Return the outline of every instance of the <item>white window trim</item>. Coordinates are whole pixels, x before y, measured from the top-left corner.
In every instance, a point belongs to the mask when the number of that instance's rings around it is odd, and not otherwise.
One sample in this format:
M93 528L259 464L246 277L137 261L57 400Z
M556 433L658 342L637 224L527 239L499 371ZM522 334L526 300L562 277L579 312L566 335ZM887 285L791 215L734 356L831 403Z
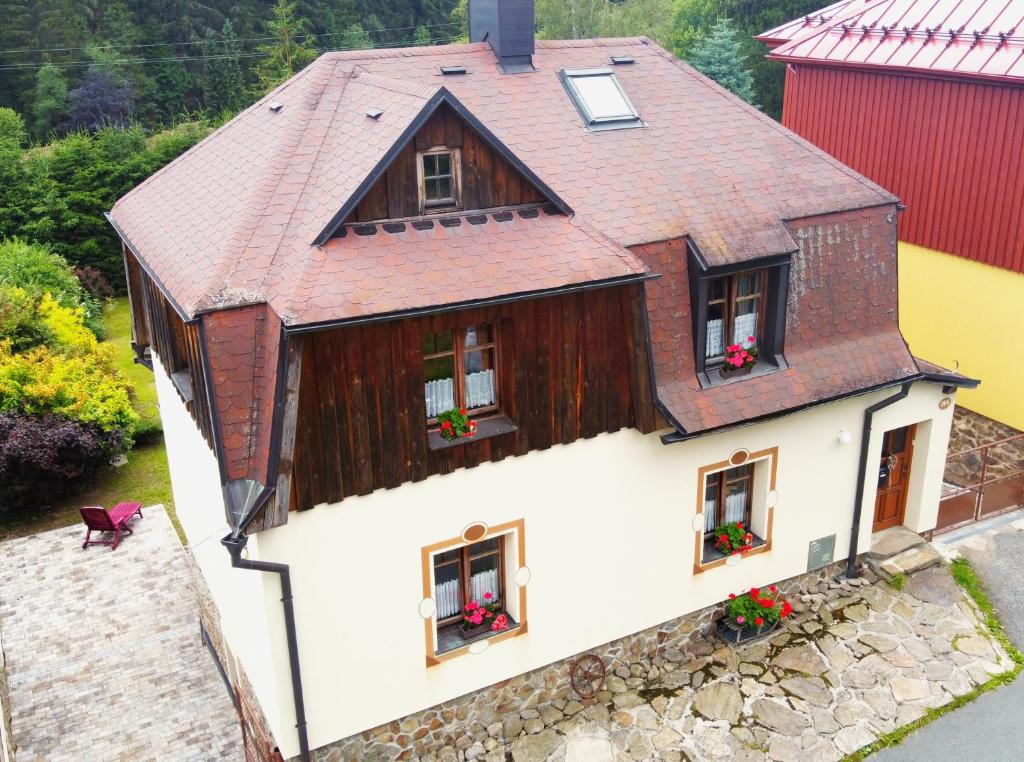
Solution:
M435 146L429 149L417 152L416 159L417 184L418 188L420 214L445 213L462 209L461 156L461 151L459 147ZM427 155L450 154L452 180L453 202L449 204L435 202L429 204L426 198L423 159Z

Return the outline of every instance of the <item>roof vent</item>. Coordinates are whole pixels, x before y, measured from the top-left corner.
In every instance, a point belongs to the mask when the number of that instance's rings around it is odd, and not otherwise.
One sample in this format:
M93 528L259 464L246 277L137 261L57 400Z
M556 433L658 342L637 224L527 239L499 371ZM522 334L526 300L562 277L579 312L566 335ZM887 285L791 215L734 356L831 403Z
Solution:
M366 111L366 116L372 119L376 120L380 118L384 112L378 108L371 108Z
M276 101L271 101L268 105L269 110L274 112L278 112L282 109L284 104Z
M636 62L633 56L627 55L614 55L610 57L611 63L615 65L619 65L632 64Z
M487 41L497 57L500 69L505 73L533 72L532 57L535 48L534 39L535 13L534 0L468 0L470 39L473 43Z
M465 66L444 66L440 67L441 74L445 76L454 75L459 75L466 74L466 70Z

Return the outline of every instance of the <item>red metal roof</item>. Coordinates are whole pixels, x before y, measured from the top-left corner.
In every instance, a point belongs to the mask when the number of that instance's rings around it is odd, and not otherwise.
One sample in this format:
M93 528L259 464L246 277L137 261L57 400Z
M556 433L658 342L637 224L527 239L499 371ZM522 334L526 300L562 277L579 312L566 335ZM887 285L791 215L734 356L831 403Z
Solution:
M123 236L186 314L267 301L289 326L305 320L299 297L306 287L297 276L329 254L313 242L442 86L548 187L574 211L574 221L621 246L690 235L710 264L727 264L793 251L796 246L783 220L890 203L895 197L729 94L648 40L636 38L574 41L537 41L534 72L503 76L487 43L329 53L122 198L111 215ZM643 128L589 132L559 80L558 70L606 66L616 53L629 53L636 61L614 71L645 123ZM540 287L532 275L523 270L516 291L531 291ZM439 66L464 65L467 74L442 78ZM384 110L379 120L366 117L370 107ZM278 111L267 108L271 100L284 104ZM622 265L616 253L608 264ZM482 254L490 244L480 238Z
M769 54L768 58L790 62L811 62L899 71L923 72L1020 84L1024 83L1024 3L1019 0L848 0L762 34L759 38L771 44L786 40Z

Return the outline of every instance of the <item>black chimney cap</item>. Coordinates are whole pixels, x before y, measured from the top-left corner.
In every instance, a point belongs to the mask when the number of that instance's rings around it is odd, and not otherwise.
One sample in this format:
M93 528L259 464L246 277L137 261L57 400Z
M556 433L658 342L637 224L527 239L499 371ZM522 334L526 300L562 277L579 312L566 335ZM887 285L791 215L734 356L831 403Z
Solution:
M535 12L533 0L469 0L470 41L475 42L487 41L496 55L501 70L506 73L513 73L533 71L532 58L535 49L534 40Z

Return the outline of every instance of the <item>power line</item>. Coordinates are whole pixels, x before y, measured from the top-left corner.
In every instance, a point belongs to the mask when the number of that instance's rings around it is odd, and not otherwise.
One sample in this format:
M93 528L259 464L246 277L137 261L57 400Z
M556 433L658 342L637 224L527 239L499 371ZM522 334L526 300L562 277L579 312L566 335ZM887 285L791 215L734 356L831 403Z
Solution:
M168 62L201 61L231 58L252 58L269 57L273 53L246 53L193 56L182 56L178 57L125 59L116 61L80 61L60 63L46 63L12 64L0 65L0 71L28 70L39 69L49 66L57 68L85 66L118 66ZM358 50L376 50L401 47L415 47L412 41L407 40L366 47L328 48L317 49L318 54L329 51L340 52ZM448 42L445 38L430 38L429 44Z
M223 44L226 40L220 39L175 42L127 44L95 46L0 50L0 55L6 55L16 53L36 53L143 48L197 45L202 46L208 45ZM362 30L368 34L414 30L420 28L432 28L460 26L459 22L444 22L433 24L426 24L414 26L372 29ZM295 40L305 40L323 37L331 37L344 36L347 31L304 35L297 36ZM262 42L280 39L275 36L248 38L237 38L230 41L234 43L253 42Z

